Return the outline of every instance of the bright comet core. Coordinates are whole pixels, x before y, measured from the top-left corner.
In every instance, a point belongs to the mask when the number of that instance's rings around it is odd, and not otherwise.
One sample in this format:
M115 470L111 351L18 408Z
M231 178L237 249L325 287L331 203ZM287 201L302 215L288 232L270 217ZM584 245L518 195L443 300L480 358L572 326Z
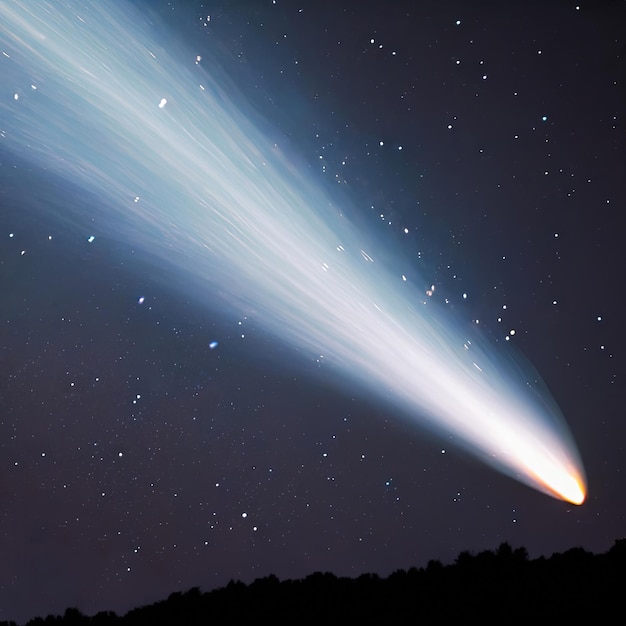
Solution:
M146 17L124 2L6 1L0 5L0 142L17 155L59 175L101 198L107 230L197 285L202 283L213 298L217 292L226 306L249 312L267 331L308 355L319 355L347 380L364 386L395 406L409 419L436 432L452 434L458 444L505 473L556 498L579 504L585 500L585 476L576 447L556 408L546 396L541 397L495 350L460 330L460 324L431 304L426 306L412 283L380 266L373 251L364 248L358 232L323 192L304 177L239 109L212 76L204 71L189 51L161 48ZM68 215L81 209L68 207Z

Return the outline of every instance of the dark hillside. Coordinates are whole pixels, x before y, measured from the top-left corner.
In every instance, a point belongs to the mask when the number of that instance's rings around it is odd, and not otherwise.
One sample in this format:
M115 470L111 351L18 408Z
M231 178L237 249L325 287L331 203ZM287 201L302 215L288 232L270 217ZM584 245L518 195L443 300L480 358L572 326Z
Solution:
M156 626L182 625L189 626L257 619L296 623L321 623L327 620L361 620L391 623L410 621L417 624L464 623L474 619L483 623L526 623L533 619L553 620L560 624L569 619L582 623L625 623L622 597L626 575L626 539L619 539L607 553L596 555L577 547L547 558L529 559L525 548L514 549L505 542L497 550L477 553L461 552L453 565L444 565L438 561L430 561L427 567L396 571L386 578L371 574L364 574L355 579L341 578L329 573L315 572L304 579L279 581L274 575L258 579L248 585L234 580L223 588L204 593L198 588L172 593L166 600L134 609L122 617L107 611L88 618L72 607L62 616L30 619L27 626L46 624L81 625L119 625L150 624ZM8 626L14 622L1 622L0 626Z

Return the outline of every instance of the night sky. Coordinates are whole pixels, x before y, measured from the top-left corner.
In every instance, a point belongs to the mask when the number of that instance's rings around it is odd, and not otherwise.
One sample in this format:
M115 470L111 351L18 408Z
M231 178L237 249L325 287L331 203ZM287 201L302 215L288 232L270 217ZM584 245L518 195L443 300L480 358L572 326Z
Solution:
M520 352L534 365L563 412L581 454L588 480L588 500L579 507L554 499L501 474L459 449L450 437L424 431L373 390L337 376L330 367L264 331L253 315L223 306L220 296L103 229L99 198L13 154L2 144L7 122L0 116L0 619L24 620L75 606L89 615L103 609L123 612L193 586L208 590L238 579L248 582L273 573L283 580L322 571L349 576L425 565L432 558L451 563L460 551L494 549L503 541L527 548L532 558L578 546L601 553L626 532L624 488L626 337L623 325L625 168L626 2L610 2L290 1L149 2L156 37L206 59L204 70L221 77L233 100L308 179L346 209L377 258L421 277L420 293L451 309L461 325L479 326L499 350ZM0 100L11 101L15 88L0 76Z

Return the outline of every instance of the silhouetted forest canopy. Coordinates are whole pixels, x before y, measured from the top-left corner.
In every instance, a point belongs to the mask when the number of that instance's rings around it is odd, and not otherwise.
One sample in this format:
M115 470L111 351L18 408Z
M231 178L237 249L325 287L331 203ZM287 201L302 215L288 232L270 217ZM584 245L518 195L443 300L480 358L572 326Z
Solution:
M622 596L626 579L626 539L618 539L607 553L596 555L579 548L532 560L524 547L514 549L507 543L502 543L497 550L477 553L461 552L453 564L446 565L432 559L426 567L399 570L384 578L374 574L364 574L356 578L338 577L330 573L316 572L303 579L281 581L274 575L258 579L248 585L234 580L224 587L204 593L197 586L184 592L174 592L165 600L134 609L122 616L109 612L101 612L93 616L83 615L77 608L68 608L62 616L36 617L27 622L27 626L55 624L72 625L133 625L138 624L191 626L254 619L280 620L295 623L321 623L325 621L354 620L394 622L409 620L417 624L479 621L483 623L525 623L532 618L546 624L550 618L559 624L570 618L576 623L626 623ZM16 626L15 622L3 621L0 626Z

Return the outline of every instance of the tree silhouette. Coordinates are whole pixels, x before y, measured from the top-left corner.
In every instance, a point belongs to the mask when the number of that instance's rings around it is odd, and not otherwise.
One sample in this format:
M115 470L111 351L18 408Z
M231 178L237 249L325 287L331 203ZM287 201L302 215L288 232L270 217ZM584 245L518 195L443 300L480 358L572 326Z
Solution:
M273 575L257 579L249 585L231 580L226 587L203 593L199 587L171 593L166 600L134 609L122 617L110 612L101 612L92 617L85 616L76 608L68 608L63 615L33 618L25 626L58 625L130 626L148 624L152 626L197 626L213 623L237 623L251 620L319 623L330 620L345 622L416 622L420 624L443 623L525 623L540 616L542 621L586 623L609 623L614 614L621 615L624 574L626 570L626 539L621 538L606 554L595 555L580 548L573 548L565 552L530 560L526 549L502 542L495 551L486 550L475 554L463 550L451 566L432 559L426 567L395 571L386 578L366 573L355 579L340 578L329 572L316 572L303 579L281 581ZM0 622L0 626L18 626L13 622Z

